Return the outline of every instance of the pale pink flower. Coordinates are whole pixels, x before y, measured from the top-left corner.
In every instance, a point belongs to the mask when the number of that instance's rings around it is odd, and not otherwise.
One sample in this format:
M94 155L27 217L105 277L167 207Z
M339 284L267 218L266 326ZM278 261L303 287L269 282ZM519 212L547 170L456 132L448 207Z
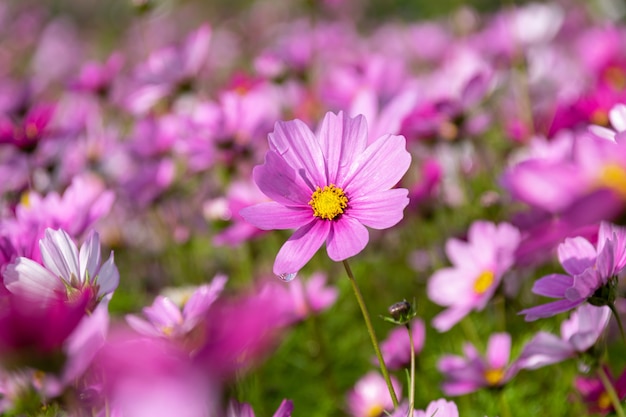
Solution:
M366 417L382 415L385 411L392 411L394 407L388 388L384 379L378 372L371 371L362 377L348 394L347 399L349 414L354 417ZM391 382L397 394L401 394L401 384L391 375Z
M449 308L435 317L432 325L438 330L443 332L448 330L473 310L482 310L491 298L499 285L503 276L514 263L514 254L520 240L520 233L516 228L507 223L502 223L498 225L484 221L476 221L469 229L467 242L452 238L446 242L446 253L454 266L438 270L429 280L427 290L429 298L436 303Z

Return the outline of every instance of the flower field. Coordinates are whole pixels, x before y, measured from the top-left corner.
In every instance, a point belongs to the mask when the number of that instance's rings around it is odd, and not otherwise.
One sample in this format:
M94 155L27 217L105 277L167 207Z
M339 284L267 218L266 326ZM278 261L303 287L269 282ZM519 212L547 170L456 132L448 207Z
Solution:
M72 0L28 1L0 3L0 416L149 417L352 416L356 417L625 416L626 382L626 103L626 4L618 0L497 3L368 2L360 0L279 1Z

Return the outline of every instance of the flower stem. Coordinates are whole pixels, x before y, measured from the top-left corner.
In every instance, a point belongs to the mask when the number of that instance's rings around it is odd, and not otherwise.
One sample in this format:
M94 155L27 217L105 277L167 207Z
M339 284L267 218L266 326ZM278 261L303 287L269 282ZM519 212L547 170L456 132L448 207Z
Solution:
M500 412L502 417L511 417L511 412L508 403L505 398L505 390L504 388L500 390L499 395L499 400Z
M597 369L597 373L603 384L606 392L610 399L617 416L620 417L626 417L624 413L623 409L617 394L613 385L601 364Z
M377 338L373 328L369 314L360 290L354 277L348 262L344 259L343 264L349 278L356 298L364 318L367 329L379 363L380 369L388 388L394 407L397 408L399 403L395 391L391 382L387 368L384 362Z
M623 342L626 344L626 338L621 320L619 313L616 308L614 303L610 302L607 304L611 311L617 322Z
M414 410L415 400L415 352L412 333L410 323L409 321L405 324L409 334L410 352L411 352L410 359L410 378L409 401L409 411L408 416L413 416Z

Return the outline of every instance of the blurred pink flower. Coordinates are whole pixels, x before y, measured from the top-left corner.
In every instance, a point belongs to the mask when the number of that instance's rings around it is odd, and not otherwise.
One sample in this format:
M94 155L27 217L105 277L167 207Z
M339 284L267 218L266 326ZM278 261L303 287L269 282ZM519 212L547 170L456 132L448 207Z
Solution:
M511 336L507 333L495 333L490 337L488 342L486 356L482 357L473 345L466 343L464 347L464 357L453 355L444 355L439 361L437 366L439 370L446 378L441 388L446 395L455 396L467 394L483 388L501 387L517 374L519 369L516 363L509 364L511 345Z
M583 377L579 376L574 380L574 385L582 396L584 403L588 406L590 413L598 413L603 416L609 414L614 408L609 396L600 378L594 377ZM616 379L611 375L610 369L605 368L604 372L606 372L610 380L613 385L619 399L623 403L624 398L626 398L626 370L622 371L621 375Z
M453 401L448 401L442 398L443 399L436 400L429 403L427 407L424 411L420 410L416 410L414 416L417 417L459 417L458 409L456 405Z
M369 239L366 226L376 229L386 229L396 224L403 218L403 210L408 204L407 189L391 189L407 171L411 158L405 147L405 138L386 134L367 147L367 127L364 117L350 118L346 115L327 113L316 136L302 121L278 122L269 137L270 148L263 165L255 167L253 174L258 187L275 202L259 204L242 210L241 215L249 222L262 229L298 229L279 251L274 264L274 273L280 276L295 273L304 266L325 241L329 257L335 261L341 261L357 254L365 248Z
M520 368L535 369L574 357L585 352L594 345L603 333L609 321L611 313L609 307L597 307L587 304L582 304L570 317L561 324L561 337L542 331L538 332L524 347L518 360Z
M380 343L380 348L384 361L388 368L394 370L403 368L410 363L410 343L407 329L403 326L398 326L391 331L385 340ZM417 318L411 321L411 328L414 350L416 355L420 353L424 345L425 339L425 325L421 319ZM375 365L379 365L377 359L373 357L372 361Z
M385 411L391 412L394 408L393 402L391 398L384 378L377 371L370 371L358 381L354 387L347 395L347 404L349 414L354 417L367 417L383 415ZM397 394L401 395L401 384L391 375L391 382Z
M143 309L143 313L147 320L134 315L126 315L126 321L135 331L148 336L158 336L173 339L183 339L191 333L204 319L209 309L222 292L227 280L224 275L216 275L210 284L202 285L195 290L184 303L182 308L174 303L171 299L164 296L157 296L152 305Z
M607 222L601 222L599 230L596 248L586 239L581 237L569 238L558 247L558 258L567 274L550 274L539 279L534 283L532 291L536 294L560 300L527 309L520 312L529 321L552 316L572 309L587 301L594 305L609 305L614 303L616 295L617 275L626 267L626 228L616 226Z
M484 221L476 221L470 227L468 234L468 242L464 242L457 239L449 239L446 244L446 252L454 267L444 268L436 272L429 280L427 290L429 298L437 304L449 307L446 311L442 312L433 319L433 327L442 332L448 330L464 317L472 310L482 310L491 298L501 282L503 276L514 263L514 254L520 239L520 233L516 228L507 223L496 224Z
M331 285L326 285L327 281L326 275L322 273L314 273L307 279L301 277L290 282L286 285L273 280L266 283L261 289L259 295L267 298L280 306L282 310L281 317L281 324L290 325L299 322L305 319L309 316L325 310L334 304L338 296L338 289Z

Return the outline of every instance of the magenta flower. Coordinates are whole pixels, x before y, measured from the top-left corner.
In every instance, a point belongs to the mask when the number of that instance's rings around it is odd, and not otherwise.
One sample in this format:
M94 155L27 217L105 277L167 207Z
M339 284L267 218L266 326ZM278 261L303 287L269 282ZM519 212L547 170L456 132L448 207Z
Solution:
M405 147L405 140L403 136L385 135L367 146L368 139L366 122L363 116L351 118L343 114L327 113L316 135L300 120L277 123L273 132L269 134L269 149L263 165L255 167L253 175L260 190L274 201L242 209L241 214L247 221L264 230L279 229L297 229L279 251L273 267L274 273L282 277L292 276L307 263L325 241L329 257L335 261L341 261L357 254L364 249L369 239L366 226L376 229L386 229L396 224L403 218L403 209L409 204L407 189L390 189L398 183L410 165L411 158Z
M439 270L430 279L427 290L429 298L437 304L450 307L445 311L434 317L433 326L440 331L447 331L472 310L482 310L491 298L499 285L504 273L513 265L515 252L520 240L520 233L516 228L506 223L498 225L483 221L477 221L471 225L468 234L468 243L455 239L450 239L446 244L446 253L454 266Z
M354 387L348 394L347 399L349 416L358 417L366 417L384 415L385 410L392 411L394 406L384 379L380 374L374 371L370 371L358 381ZM402 392L400 383L393 377L390 378L395 391L398 393Z
M446 377L441 389L447 395L454 396L467 394L483 388L501 387L518 373L517 363L509 364L511 345L511 336L507 333L496 333L491 336L488 342L486 357L482 357L473 345L466 343L464 347L464 357L453 355L445 355L438 361L438 370Z
M536 294L560 300L527 309L520 312L529 321L552 316L572 309L587 301L594 305L609 305L614 303L616 295L617 274L626 266L626 228L616 226L606 222L601 222L598 234L598 241L595 248L588 240L581 237L569 238L558 247L558 257L567 274L551 274L541 278L534 283L532 291Z
M518 360L520 368L529 369L535 369L571 358L583 353L593 346L603 333L609 321L611 312L607 306L597 307L587 304L582 304L571 316L568 320L564 321L561 326L561 338L543 331L536 334L524 347Z

